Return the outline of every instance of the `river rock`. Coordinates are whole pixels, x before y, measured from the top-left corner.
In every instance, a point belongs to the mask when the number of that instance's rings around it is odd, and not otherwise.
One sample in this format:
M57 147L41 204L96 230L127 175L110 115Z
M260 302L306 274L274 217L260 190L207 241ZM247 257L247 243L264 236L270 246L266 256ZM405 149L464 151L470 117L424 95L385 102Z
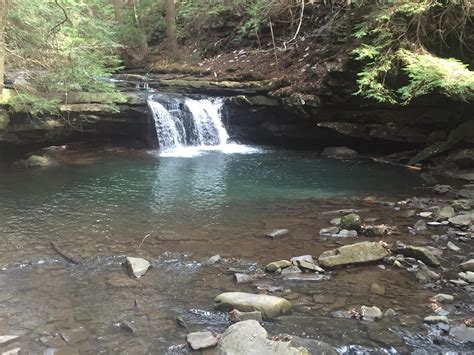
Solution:
M425 265L421 265L419 270L416 274L416 279L420 282L424 283L440 279L440 275L435 272L431 270Z
M460 268L465 271L473 271L474 273L474 259L470 259L470 260L464 262L460 264Z
M199 332L191 333L186 336L186 339L188 343L193 350L198 350L207 348L212 347L217 345L218 341L216 337L209 331L205 331L207 332Z
M340 228L334 226L332 227L324 228L319 231L319 235L322 236L331 236L338 233L339 233Z
M460 248L453 243L452 242L448 242L447 244L447 248L455 252L458 252L462 249Z
M322 155L323 157L341 159L354 159L358 157L358 153L354 150L346 147L327 147L323 149Z
M374 306L371 307L367 306L362 306L361 309L361 315L364 320L372 321L382 319L383 315L382 311L378 307Z
M9 335L5 335L7 336L0 336L0 346L7 345L7 344L12 342L20 338L18 337L20 336Z
M428 316L424 318L424 322L430 324L445 323L449 323L449 321L447 317L445 316Z
M301 355L302 351L291 346L290 342L273 341L267 339L268 333L256 320L247 320L236 323L228 328L220 338L216 355L235 355L239 354L252 355Z
M427 230L427 226L425 221L422 220L418 220L414 225L414 230L419 233L419 232L423 232Z
M358 232L354 230L348 230L344 229L339 232L339 233L334 236L336 237L347 238L351 237L353 238L358 236Z
M19 355L21 350L21 348L14 348L16 349L12 349L1 353L1 355Z
M211 264L215 264L221 261L222 259L220 255L215 255L213 256L208 259L208 263Z
M352 264L358 264L379 261L390 254L388 250L381 244L376 242L362 242L344 246L339 248L327 251L321 254L318 260L320 265L324 267L333 267Z
M449 219L449 222L455 226L460 227L465 227L471 225L474 220L474 213L470 213L472 214L468 214L458 215Z
M325 271L325 270L318 266L311 255L303 255L305 256L300 256L291 258L291 263L292 261L293 265L297 266L300 268L317 272L322 273L326 272Z
M292 304L287 300L283 298L273 296L238 292L227 292L219 295L215 298L213 303L215 308L218 310L229 311L235 308L240 311L247 312L257 311L261 312L264 319L272 319L287 312L292 308Z
M147 272L151 265L147 260L140 258L131 257L127 257L126 260L126 264L129 271L134 277L139 278L145 274Z
M450 328L449 334L452 338L453 337L459 341L464 343L467 342L474 343L474 328L461 324L461 325L453 327Z
M362 221L360 216L354 213L351 213L341 218L341 223L340 225L341 229L352 230L361 231Z
M266 265L265 269L269 272L276 272L277 270L282 269L289 267L293 265L292 262L291 262L287 260L281 260L279 261L273 262Z
M449 185L442 185L438 184L433 187L433 191L439 194L445 194L451 191L452 189L453 188Z
M412 257L422 261L426 264L430 266L440 266L439 260L435 257L431 251L424 247L420 247L416 246L407 245L401 248L397 248L396 251L408 257Z
M446 220L448 220L456 215L456 213L453 207L449 206L447 206L440 209L437 215L437 220L441 221Z
M235 323L236 322L244 321L249 320L254 320L260 322L262 322L262 316L261 312L257 311L249 312L242 312L236 309L235 309L230 312L230 320Z
M430 300L441 303L450 303L454 301L454 296L447 294L438 294L434 296L430 299Z
M462 211L470 211L472 207L472 205L471 200L467 199L459 199L457 200L453 200L451 204L455 211L459 212Z
M289 230L287 229L277 229L265 235L273 239L280 239L288 235L289 234Z
M297 274L302 273L302 270L297 266L291 266L291 267L283 269L281 272L282 277L283 276L291 274Z
M474 283L474 272L468 271L464 272L461 272L457 275L466 281L470 283Z
M341 218L334 218L332 219L331 219L329 223L334 226L339 226L341 223Z
M307 350L307 354L322 355L339 355L335 348L326 343L320 341L293 336L291 340L291 346L298 348L303 348Z

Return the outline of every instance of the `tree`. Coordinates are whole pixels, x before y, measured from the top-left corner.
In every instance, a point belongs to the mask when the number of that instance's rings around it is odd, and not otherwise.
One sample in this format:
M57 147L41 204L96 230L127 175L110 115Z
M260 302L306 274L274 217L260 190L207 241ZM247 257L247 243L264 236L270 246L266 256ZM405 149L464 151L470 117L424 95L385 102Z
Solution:
M5 53L5 31L6 9L6 0L0 0L0 97L1 95L3 90L4 84L4 73Z
M166 29L167 39L170 51L171 56L175 59L179 59L180 55L178 47L177 39L176 22L176 13L175 0L165 0L166 22Z

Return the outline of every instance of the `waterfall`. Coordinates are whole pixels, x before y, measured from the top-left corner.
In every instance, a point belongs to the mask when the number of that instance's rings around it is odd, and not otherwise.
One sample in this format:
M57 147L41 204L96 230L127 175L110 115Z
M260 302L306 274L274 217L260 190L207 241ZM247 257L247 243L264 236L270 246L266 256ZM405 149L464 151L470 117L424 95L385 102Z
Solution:
M229 137L222 121L221 111L223 104L223 99L204 99L198 100L175 95L155 95L148 100L148 104L153 115L159 145L161 150L168 150L186 147L207 147L224 146L228 141Z

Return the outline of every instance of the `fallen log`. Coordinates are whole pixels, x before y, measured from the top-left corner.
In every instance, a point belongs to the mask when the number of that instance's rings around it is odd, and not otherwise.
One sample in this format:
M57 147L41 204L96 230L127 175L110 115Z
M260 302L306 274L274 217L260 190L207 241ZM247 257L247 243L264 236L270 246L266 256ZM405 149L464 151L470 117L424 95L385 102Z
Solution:
M55 251L65 259L70 262L74 264L79 264L82 262L78 259L73 255L68 253L61 249L57 243L57 242L52 241L51 244L51 245Z

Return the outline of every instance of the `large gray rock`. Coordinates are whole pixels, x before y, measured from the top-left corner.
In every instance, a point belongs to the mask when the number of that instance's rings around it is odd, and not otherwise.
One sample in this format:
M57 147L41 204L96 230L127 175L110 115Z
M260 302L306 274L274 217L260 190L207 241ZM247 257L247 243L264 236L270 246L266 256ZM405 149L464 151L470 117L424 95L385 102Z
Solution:
M243 312L248 312L257 311L261 312L264 319L271 319L279 316L287 312L292 308L292 304L287 300L283 298L268 295L254 294L239 292L229 292L218 295L214 300L213 305L218 310L229 311L233 309L236 309Z
M333 267L345 265L373 262L381 260L390 254L388 250L381 243L373 242L362 242L340 247L333 250L327 251L321 254L318 260L320 265L324 267Z
M325 147L323 151L322 156L330 158L343 159L354 159L358 157L358 153L356 151L346 147Z
M220 338L219 345L216 354L219 355L274 355L301 355L309 353L306 349L299 349L292 347L290 342L273 341L267 339L268 333L256 320L248 320L246 321L239 322L229 327Z
M139 278L145 274L150 267L151 265L147 260L140 258L131 257L127 257L126 260L126 264L129 271L134 277Z

